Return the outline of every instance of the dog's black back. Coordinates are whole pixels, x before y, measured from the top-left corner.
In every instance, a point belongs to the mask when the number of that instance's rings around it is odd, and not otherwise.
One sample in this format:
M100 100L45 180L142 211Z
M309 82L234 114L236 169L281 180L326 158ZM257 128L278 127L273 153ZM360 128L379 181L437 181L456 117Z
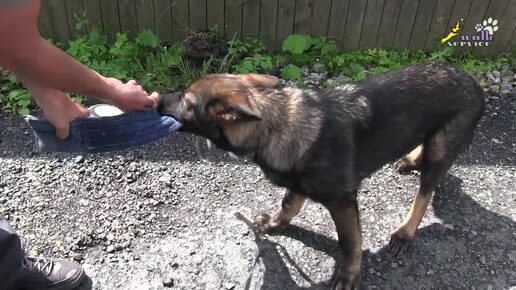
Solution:
M442 63L417 65L394 71L357 83L315 93L317 97L307 90L303 95L303 107L312 108L304 111L310 112L317 107L323 114L323 120L319 135L306 154L289 171L282 171L272 168L258 156L256 161L272 181L296 192L305 193L311 198L320 201L325 201L342 198L346 193L355 191L362 179L375 171L385 164L393 161L408 153L418 145L426 142L440 130L444 130L449 123L457 128L448 128L446 138L461 148L469 142L475 127L484 109L485 98L484 93L472 77L450 65ZM454 149L447 153L446 157L452 163L459 151ZM308 113L304 118L312 117Z

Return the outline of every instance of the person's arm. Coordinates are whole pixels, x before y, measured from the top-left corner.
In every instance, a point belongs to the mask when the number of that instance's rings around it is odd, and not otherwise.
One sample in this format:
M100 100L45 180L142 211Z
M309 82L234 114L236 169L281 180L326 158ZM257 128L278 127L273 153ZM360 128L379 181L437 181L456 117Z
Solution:
M125 84L115 79L103 77L94 71L86 67L40 37L37 26L40 4L40 0L35 0L25 5L9 8L0 8L0 64L10 70L21 79L62 91L91 96L116 104L126 111L131 111L154 106L156 95L150 97L135 81Z

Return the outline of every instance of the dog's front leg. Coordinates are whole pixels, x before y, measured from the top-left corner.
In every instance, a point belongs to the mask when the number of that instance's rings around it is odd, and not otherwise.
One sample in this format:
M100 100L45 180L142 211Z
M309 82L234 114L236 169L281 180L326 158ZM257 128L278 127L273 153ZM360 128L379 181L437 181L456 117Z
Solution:
M361 245L361 233L357 203L356 198L356 192L351 198L324 204L328 209L334 221L338 235L339 245L343 253L343 263L336 277L333 285L333 289L359 289L360 279L362 254Z
M292 218L298 214L306 199L304 195L297 194L287 189L282 201L281 205L281 209L275 213L271 214L264 213L256 217L256 222L262 232L268 232L280 229L284 227L289 224Z

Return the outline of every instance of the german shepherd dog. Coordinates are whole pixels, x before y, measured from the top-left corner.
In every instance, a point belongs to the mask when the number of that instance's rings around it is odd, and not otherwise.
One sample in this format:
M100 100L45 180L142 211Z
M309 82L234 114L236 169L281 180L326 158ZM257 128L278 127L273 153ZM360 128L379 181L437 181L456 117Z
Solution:
M325 90L291 88L278 88L278 79L272 76L252 74L237 75L225 74L209 75L199 79L183 91L162 96L158 105L158 112L175 118L183 124L182 130L205 137L222 149L239 154L251 154L269 180L287 190L279 210L273 214L262 214L256 222L264 232L285 227L299 211L307 197L324 205L329 211L335 224L344 260L333 283L333 289L355 289L359 287L362 254L361 245L361 233L356 195L361 181L386 164L398 160L397 169L401 171L420 170L420 187L405 219L391 237L388 249L396 254L403 252L413 240L418 226L426 210L434 190L442 180L459 153L469 144L485 106L484 93L474 79L464 72L446 63L431 63L410 66L359 82Z

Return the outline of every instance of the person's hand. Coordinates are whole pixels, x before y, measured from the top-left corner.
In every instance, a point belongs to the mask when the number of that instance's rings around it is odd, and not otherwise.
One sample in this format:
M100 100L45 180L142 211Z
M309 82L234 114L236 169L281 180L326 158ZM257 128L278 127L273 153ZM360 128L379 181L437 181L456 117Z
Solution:
M76 103L61 91L44 86L29 79L22 76L18 76L22 83L29 89L35 100L37 105L42 109L45 117L56 129L56 136L60 139L65 139L68 137L69 133L70 122L76 118L81 117L88 117L90 114L87 109Z
M158 93L154 92L150 95L134 80L131 80L126 83L124 83L117 79L113 78L106 78L106 82L112 87L110 96L106 97L110 102L117 106L124 111L128 112L142 110L147 110L155 108L157 103L158 97Z
M89 117L89 112L87 109L76 103L65 94L62 92L56 90L52 90L49 95L34 96L39 107L42 109L46 119L56 128L56 136L60 139L66 139L69 134L70 122L76 118L81 117Z

